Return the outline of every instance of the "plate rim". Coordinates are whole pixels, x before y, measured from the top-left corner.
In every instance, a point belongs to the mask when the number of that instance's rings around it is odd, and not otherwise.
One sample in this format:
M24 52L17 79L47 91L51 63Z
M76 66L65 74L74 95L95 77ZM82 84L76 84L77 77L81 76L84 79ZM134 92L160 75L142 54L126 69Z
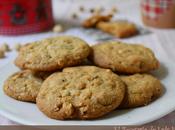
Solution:
M3 115L1 116L8 118L6 119L10 119L10 120L19 124L26 125L39 125L37 124L36 123L26 119L23 119L17 116L15 116L12 114L11 114L7 111L6 111L0 107L0 115ZM150 123L159 119L174 111L175 109L175 103L174 106L173 106L167 111L162 114L160 113L161 114L157 114L157 116L153 118L140 121L135 121L135 123L129 124L129 123L126 125L143 125L149 123ZM86 125L84 124L75 124L72 123L64 125L65 126L102 126L101 124L89 124L87 123ZM13 63L14 62L10 62L5 65L1 67L0 66L0 70L4 69L8 67L8 65L12 65ZM45 124L41 123L41 125L55 125L62 126L59 124ZM103 126L115 126L114 124L103 124ZM167 63L167 61L174 64L175 66L175 62L174 62L170 60L166 60ZM2 86L1 89L3 88ZM118 125L117 123L116 125Z

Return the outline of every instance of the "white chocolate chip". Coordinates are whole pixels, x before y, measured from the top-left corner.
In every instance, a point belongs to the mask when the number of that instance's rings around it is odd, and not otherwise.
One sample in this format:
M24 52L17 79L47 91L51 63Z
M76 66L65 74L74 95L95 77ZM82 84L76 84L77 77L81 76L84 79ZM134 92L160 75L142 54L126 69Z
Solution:
M15 45L14 48L16 51L19 51L22 46L20 43L19 43Z
M10 49L7 43L4 43L4 44L0 46L0 50L4 51L5 52L11 51L10 50Z
M63 32L63 28L62 25L58 24L56 24L53 28L53 32L57 33L62 32Z

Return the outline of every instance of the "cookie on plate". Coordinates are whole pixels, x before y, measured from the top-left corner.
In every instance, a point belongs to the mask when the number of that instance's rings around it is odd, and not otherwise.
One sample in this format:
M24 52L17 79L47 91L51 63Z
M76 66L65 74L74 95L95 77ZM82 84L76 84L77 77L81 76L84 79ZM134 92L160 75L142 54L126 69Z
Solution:
M15 99L22 101L32 102L36 102L36 97L38 93L43 81L48 75L49 74L41 73L35 73L29 70L24 70L19 72L18 72L14 74L7 79L4 84L4 88L3 88L5 93L9 96Z
M109 68L116 72L125 73L131 73L129 74L136 73L141 73L146 72L157 69L159 67L159 63L154 54L150 49L145 47L141 45L135 44L127 44L115 41L110 41L112 42L107 42L95 45L92 48L92 52L90 56L91 61L96 65L105 68Z
M59 69L61 69L68 66L72 66L76 65L80 63L85 59L86 59L89 54L90 48L86 42L76 37L70 36L60 36L58 37L50 38L28 44L21 48L18 56L15 61L15 64L19 67L23 69L28 69L36 71L53 71Z
M136 25L132 23L125 21L116 21L114 22L100 22L97 24L97 28L103 31L113 35L119 38L125 38L130 37L139 33L138 32Z
M156 99L161 96L161 95L163 91L163 87L158 79L152 76L153 75L145 74L133 74L135 75L125 76L121 76L121 78L124 82L126 85L126 93L124 99L120 105L119 108L132 108L146 105L150 103L152 101Z
M125 86L121 79L109 69L103 69L93 66L84 66L82 67L73 67L64 69L63 72L54 73L45 80L43 84L37 97L37 105L40 110L46 115L51 118L63 120L66 119L92 119L100 117L108 113L118 107L123 99L125 91Z
M112 16L113 15L108 14L110 15L103 15L98 14L94 15L89 18L82 23L82 26L86 28L91 28L96 27L96 26L99 22L103 21L107 22L111 20Z

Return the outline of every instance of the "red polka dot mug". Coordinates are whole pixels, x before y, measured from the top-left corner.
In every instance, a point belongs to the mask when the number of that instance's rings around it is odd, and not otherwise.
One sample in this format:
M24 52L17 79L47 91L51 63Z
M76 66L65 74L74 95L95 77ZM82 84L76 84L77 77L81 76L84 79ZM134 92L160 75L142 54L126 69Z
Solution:
M141 5L142 18L145 25L146 25L154 27L163 28L175 28L175 0L142 0Z

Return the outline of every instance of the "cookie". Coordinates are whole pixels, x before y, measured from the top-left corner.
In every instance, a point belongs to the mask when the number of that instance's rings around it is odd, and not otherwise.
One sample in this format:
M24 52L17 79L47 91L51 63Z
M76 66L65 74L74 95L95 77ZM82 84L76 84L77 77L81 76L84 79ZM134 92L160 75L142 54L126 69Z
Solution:
M59 37L49 38L47 39L31 43L26 45L21 48L18 56L15 61L15 64L19 67L23 69L29 69L35 71L53 71L55 70L64 68L64 67L77 65L85 59L86 59L89 54L90 48L86 42L76 37L70 36L61 36Z
M36 102L36 97L38 93L43 81L48 75L49 74L41 73L35 73L29 70L25 70L18 72L14 74L7 79L4 84L4 88L3 88L5 93L9 96L17 100L31 102Z
M104 21L100 22L96 25L98 29L99 29L105 32L113 35L119 38L125 38L133 36L139 33L138 32L136 25L132 23L125 21L108 22L102 22Z
M85 66L81 67L73 67L64 69L63 72L55 73L46 79L43 84L37 97L37 105L40 110L46 115L51 118L63 120L66 119L92 119L100 117L105 115L119 106L124 96L125 90L125 86L119 77L110 70L106 69L102 69L94 66Z
M126 85L126 92L125 97L120 106L118 107L121 108L132 108L147 105L152 101L156 99L162 95L163 89L163 88L159 80L151 75L147 74L133 74L135 75L127 76L121 76L122 81L123 80Z
M113 15L101 15L98 14L94 15L89 18L82 23L82 26L86 28L92 28L96 27L97 24L102 21L106 21L106 22L111 20L112 16Z
M125 73L131 73L129 74L136 73L141 73L146 72L157 69L159 67L159 63L154 54L150 49L145 47L141 45L135 44L127 44L115 41L110 41L112 42L107 42L95 45L92 48L92 52L90 56L91 61L94 62L95 65L105 68L109 68L116 72Z

